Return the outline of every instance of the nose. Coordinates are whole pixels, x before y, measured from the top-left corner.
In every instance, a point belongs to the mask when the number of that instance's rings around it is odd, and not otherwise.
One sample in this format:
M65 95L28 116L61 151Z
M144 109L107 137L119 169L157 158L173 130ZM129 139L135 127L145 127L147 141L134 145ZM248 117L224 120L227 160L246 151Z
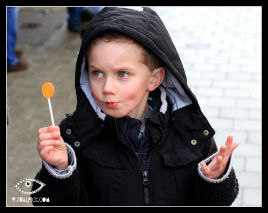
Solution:
M112 78L111 77L107 77L105 80L103 87L103 93L106 94L115 94L116 89L115 87L115 83L114 83Z

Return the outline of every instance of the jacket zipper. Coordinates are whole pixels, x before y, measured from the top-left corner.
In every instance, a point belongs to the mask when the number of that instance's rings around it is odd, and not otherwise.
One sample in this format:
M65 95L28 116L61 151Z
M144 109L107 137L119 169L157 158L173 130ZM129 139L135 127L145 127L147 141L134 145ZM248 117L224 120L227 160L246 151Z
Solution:
M150 201L149 188L149 167L152 154L152 152L151 151L148 155L148 158L146 164L146 168L144 172L140 165L139 160L136 154L135 155L135 151L131 148L132 151L136 158L137 166L141 173L142 177L143 188L144 196L144 201L145 205L150 205Z
M150 205L149 185L149 181L148 172L151 158L152 154L152 152L149 153L148 156L146 168L146 169L144 172L140 165L139 160L136 154L135 154L135 150L131 142L129 142L129 146L127 146L133 153L135 155L136 159L137 164L142 176L143 182L143 183L144 201L145 205ZM114 118L116 129L116 131L118 131L116 121Z
M149 171L144 171L143 174L143 185L144 195L144 199L145 205L149 205L150 203L149 188L148 172Z
M150 205L150 201L149 186L149 172L148 174L150 162L152 156L152 152L150 152L148 156L147 162L146 169L147 170L143 171L143 183L144 197L144 201L145 205Z

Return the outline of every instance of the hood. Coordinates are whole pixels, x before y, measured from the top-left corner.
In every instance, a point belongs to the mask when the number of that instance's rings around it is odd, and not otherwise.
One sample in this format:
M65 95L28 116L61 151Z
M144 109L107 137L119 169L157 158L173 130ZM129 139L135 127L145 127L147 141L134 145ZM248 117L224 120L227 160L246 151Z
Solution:
M92 125L101 121L105 120L106 115L100 109L93 97L89 85L88 72L87 74L85 67L85 54L88 46L93 38L103 31L110 29L116 30L121 32L152 51L158 58L162 60L166 73L165 74L165 78L160 87L161 95L160 99L162 103L159 111L164 114L167 109L167 97L172 104L172 111L176 111L176 110L193 103L199 107L198 103L196 98L188 86L184 69L181 61L176 49L166 28L156 12L147 7L144 7L139 10L119 7L105 7L92 19L85 32L82 41L76 65L75 81L75 85L77 97L77 104L75 112L77 120L77 125L88 125L89 121Z

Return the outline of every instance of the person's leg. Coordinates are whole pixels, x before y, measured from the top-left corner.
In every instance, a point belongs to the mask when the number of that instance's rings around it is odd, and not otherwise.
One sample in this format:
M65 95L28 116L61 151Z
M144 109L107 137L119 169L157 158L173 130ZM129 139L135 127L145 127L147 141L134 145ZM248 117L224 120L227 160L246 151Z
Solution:
M87 25L90 21L101 9L101 7L67 7L68 17L68 21L67 19L68 25L68 29L73 32L81 32L81 36L82 36Z
M80 12L80 19L82 24L81 37L83 37L83 35L87 26L90 23L91 19L102 9L99 7L83 7L81 11Z
M68 23L68 29L73 32L80 32L82 28L82 25L80 19L80 12L82 9L82 7L67 7L68 17L67 21Z
M15 51L17 35L17 19L18 9L14 7L7 7L7 66L12 66L18 63L18 59L16 56Z
M28 63L25 61L21 61L16 58L22 54L22 51L20 50L16 50L17 32L17 22L18 12L19 8L15 7L7 7L7 71L17 71L24 70L28 68Z
M95 16L101 9L101 7L83 7L83 9L87 9L91 11L94 15Z

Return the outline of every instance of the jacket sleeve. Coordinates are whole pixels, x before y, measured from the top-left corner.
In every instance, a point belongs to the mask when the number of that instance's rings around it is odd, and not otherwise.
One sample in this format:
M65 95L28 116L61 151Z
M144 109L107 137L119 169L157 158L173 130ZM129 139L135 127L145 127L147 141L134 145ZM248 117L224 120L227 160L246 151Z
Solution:
M64 206L89 205L87 194L83 185L81 178L83 175L79 169L76 163L76 158L75 154L70 145L66 144L68 152L68 155L72 158L72 162L65 171L61 174L55 170L52 166L43 161L41 170L36 174L35 180L40 181L46 185L38 192L39 183L34 181L33 185L32 190L33 191L37 190L37 192L31 195L32 199L32 204L35 206Z
M199 162L197 170L197 174L193 185L194 187L193 192L194 190L194 205L220 206L228 206L232 204L236 197L238 193L239 188L238 181L235 174L231 161L232 157L231 157L227 165L226 170L222 177L218 179L209 179L203 175L201 167ZM217 151L217 146L213 137L204 147L203 152L203 159L206 163L210 161L216 155Z

